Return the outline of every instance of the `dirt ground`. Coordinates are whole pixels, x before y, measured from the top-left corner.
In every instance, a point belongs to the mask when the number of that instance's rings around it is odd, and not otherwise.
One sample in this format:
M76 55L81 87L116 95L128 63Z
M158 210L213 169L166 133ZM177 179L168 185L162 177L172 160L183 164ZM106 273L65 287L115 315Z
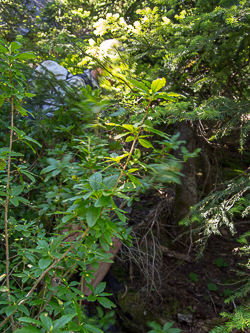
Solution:
M174 327L179 327L183 332L209 332L213 327L224 324L220 312L231 312L243 301L238 299L232 302L224 303L227 298L244 283L242 276L237 275L236 271L247 272L241 264L247 262L247 258L239 256L237 249L242 245L236 239L249 229L250 221L235 221L237 234L232 236L226 227L221 229L222 235L214 235L209 239L206 247L201 256L197 257L199 251L197 247L187 248L180 242L172 242L176 235L171 222L172 217L171 202L165 206L163 213L156 210L161 206L155 197L142 196L140 201L134 206L130 215L130 224L140 226L134 234L134 248L129 248L125 245L121 254L113 266L109 276L113 276L122 286L122 290L113 292L113 300L117 306L117 325L122 332L146 332L150 330L145 323L153 320L162 324L174 320ZM150 251L154 247L153 256L145 256L146 250ZM157 213L168 217L164 219L156 218ZM139 246L143 254L141 260L138 250ZM158 251L162 244L163 252ZM109 287L112 289L112 283L107 283ZM154 238L158 241L160 237L160 242L154 242ZM147 238L142 237L146 232Z

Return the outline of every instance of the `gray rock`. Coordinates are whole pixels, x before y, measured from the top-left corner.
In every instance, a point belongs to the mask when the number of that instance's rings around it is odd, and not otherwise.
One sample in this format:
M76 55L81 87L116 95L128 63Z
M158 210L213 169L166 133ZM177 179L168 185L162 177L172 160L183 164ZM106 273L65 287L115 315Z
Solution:
M177 316L179 322L185 323L189 325L191 325L193 320L193 315L191 314L182 314L178 313Z

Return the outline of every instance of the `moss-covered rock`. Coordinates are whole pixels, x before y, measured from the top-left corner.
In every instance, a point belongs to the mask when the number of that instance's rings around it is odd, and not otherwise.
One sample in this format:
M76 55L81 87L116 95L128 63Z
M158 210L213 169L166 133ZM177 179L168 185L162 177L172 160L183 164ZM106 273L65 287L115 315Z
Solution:
M148 332L148 327L146 323L149 321L156 320L154 314L147 308L146 303L143 299L139 292L133 289L128 291L127 293L119 292L117 296L117 311L119 316L121 320L121 325L126 328L127 332Z

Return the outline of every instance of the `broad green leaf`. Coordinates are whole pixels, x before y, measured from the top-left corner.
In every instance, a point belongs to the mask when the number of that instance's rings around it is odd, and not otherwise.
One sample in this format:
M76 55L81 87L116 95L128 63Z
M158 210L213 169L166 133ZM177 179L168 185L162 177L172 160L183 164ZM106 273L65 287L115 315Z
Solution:
M135 129L133 125L128 124L125 124L121 126L123 127L129 131L133 133L136 129Z
M127 111L123 108L121 107L119 107L119 111L117 111L109 115L109 116L113 117L111 116L118 116L123 114Z
M132 83L136 88L144 92L148 95L149 95L149 90L147 86L145 84L134 79L129 79L128 81Z
M142 80L143 83L149 88L151 88L151 82L150 82L146 80Z
M66 215L62 218L62 222L65 223L76 216L72 215L74 214L68 214L70 215Z
M7 316L9 316L17 309L17 305L14 305L6 307L5 312Z
M144 147L147 148L153 148L152 144L147 140L143 139L139 139L141 138L138 139L140 144Z
M0 108L2 106L5 100L5 98L1 98L0 96Z
M135 176L128 174L129 179L135 184L138 185L142 184L140 182Z
M89 179L90 184L91 188L95 191L97 191L101 188L102 178L102 174L99 172L94 173L90 178L89 176Z
M46 240L40 240L40 239L36 242L38 243L38 247L42 248L44 252L45 251L48 252L49 250L49 246L48 242L44 241Z
M126 200L129 200L130 198L130 197L121 192L120 193L118 188L118 191L114 191L114 195L120 198L122 198ZM124 185L122 185L123 190L124 189ZM127 185L126 183L125 185Z
M34 256L31 254L27 252L26 251L25 255L29 260L34 261L36 260Z
M107 205L108 205L109 201L110 203L111 196L101 196L100 199L99 197L95 203L95 207L103 207Z
M16 59L22 60L33 59L37 56L33 55L35 54L30 52L27 52L19 54L16 56Z
M36 154L35 150L30 143L25 140L21 139L20 140L20 141L25 143L28 147L30 147L34 154L35 152Z
M11 152L9 147L2 147L0 150L0 156L4 156L9 154Z
M114 186L115 186L118 179L119 175L112 175L114 176L110 176L103 179L103 184L107 189L112 190Z
M20 185L12 189L11 195L14 197L18 196L22 191L23 191L24 187L23 185Z
M26 205L30 204L30 201L22 197L18 196L17 198L16 196L16 199L24 203L24 204L28 204Z
M128 142L135 140L135 137L133 136L128 136L125 141Z
M237 242L243 243L248 245L248 242L245 237L241 236L243 237L241 237L235 240L237 240Z
M50 331L52 324L52 320L49 316L48 313L43 313L40 315L40 319L43 324L43 326L46 330L50 332Z
M60 245L62 241L65 237L64 235L62 235L58 236L56 239L52 239L51 242L50 246L50 250L53 251Z
M19 49L21 46L22 45L18 42L15 41L11 43L11 48L10 46L11 52L11 53L15 52L15 50Z
M47 167L42 170L41 173L42 174L49 172L56 169L58 166L52 165L51 165Z
M31 304L28 305L39 305L43 303L45 301L41 300L35 300L29 303Z
M121 213L117 211L116 212L118 216L122 222L126 222L126 216Z
M34 327L24 327L20 329L18 329L14 332L16 333L41 333L41 330Z
M117 140L123 137L124 136L128 135L130 132L125 132L127 133L123 133L115 136L114 139Z
M108 243L109 244L111 245L112 243L112 239L110 233L111 232L105 231L103 234L103 235Z
M164 87L166 83L166 79L164 78L160 78L158 79L153 81L151 85L151 89L153 94L155 93Z
M38 264L40 268L40 269L44 270L45 269L51 264L52 260L52 258L50 257L43 257L45 258L41 258L38 263Z
M25 315L29 316L30 314L28 308L26 307L22 304L20 305L18 305L17 308L18 310L24 312Z
M83 333L86 333L86 330L84 330L82 325L80 325L73 321L72 320L69 324L68 330L65 332L63 333L79 332L79 331Z
M53 328L52 332L56 332L56 330L60 330L61 328L65 327L65 325L71 321L75 316L75 314L66 314L68 315L64 315L53 323Z
M173 97L181 97L181 95L177 94L174 95L173 93L159 92L160 93L156 93L155 96L155 97L170 101L171 102L175 102L176 100L177 99Z
M25 134L25 138L26 140L34 143L40 147L42 147L40 143L34 139L26 135Z
M128 170L127 173L132 173L140 169L136 168L132 168Z
M0 281L2 281L6 276L6 274L2 274L1 276L0 274Z
M145 126L146 130L150 132L154 133L158 135L168 139L170 138L169 135L159 130L152 128L154 127L149 126Z
M8 53L8 49L6 48L1 44L0 45L0 53Z
M19 320L19 321L28 323L32 323L40 326L42 325L40 321L30 317L22 317L17 319Z
M17 207L19 204L19 200L18 202L17 198L10 198L10 202L15 206Z
M115 160L116 161L119 163L121 163L119 162L130 154L128 153L126 153L122 155L116 157Z
M74 305L75 309L76 312L79 320L80 323L81 321L81 316L82 318L81 314L81 310L79 306L77 301L73 300Z
M97 333L103 333L103 331L99 328L89 324L85 324L83 327L83 328L87 328L90 332Z
M33 183L35 180L34 175L33 177L34 174L29 171L25 170L20 170L21 174L23 174L27 176Z
M104 291L104 290L106 286L106 282L102 282L98 284L95 290L95 295L98 294L99 294Z
M96 297L93 295L89 295L87 298L88 301L92 302L96 301Z
M110 246L106 240L107 239L105 239L102 237L100 237L99 240L101 246L105 251L109 251L110 247Z
M7 162L2 158L0 158L0 170L4 170L6 168Z
M25 136L25 132L24 132L16 127L14 125L13 127L9 126L8 128L13 130L18 136L18 138L24 138Z
M24 94L26 97L31 98L35 96L37 96L35 95L37 94L29 93L28 92ZM30 111L29 113L32 115L32 114Z
M92 292L94 295L94 287L88 283L86 284L87 286Z
M98 300L101 305L106 308L110 308L115 307L114 303L109 300L108 298L104 297L99 297Z
M105 123L105 125L110 126L114 126L118 127L121 125L114 123Z
M86 217L87 222L88 226L93 227L98 219L100 215L101 209L101 207L94 207L93 203L87 210Z
M136 150L135 148L134 155L138 160L141 156L141 154L140 149L137 148Z
M207 287L209 291L217 291L218 288L217 285L213 284L214 283L210 283L206 285L208 286Z
M7 292L9 289L5 286L0 286L0 292Z
M14 157L18 156L19 157L25 156L23 154L15 152L11 151L13 152L9 152L8 155L9 156Z
M163 331L165 331L172 327L173 326L173 322L169 322L165 323L165 325L163 327Z
M92 191L93 192L89 192L82 196L84 197L81 197L85 200L89 198L94 192Z
M148 325L156 331L162 332L162 328L160 324L153 321L149 322L147 322Z

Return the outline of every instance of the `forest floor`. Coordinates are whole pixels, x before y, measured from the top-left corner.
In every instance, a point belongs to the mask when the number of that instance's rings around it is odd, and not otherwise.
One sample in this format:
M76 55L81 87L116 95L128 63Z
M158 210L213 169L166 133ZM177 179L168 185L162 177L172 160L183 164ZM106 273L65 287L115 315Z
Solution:
M173 320L175 327L181 328L183 332L208 332L217 325L222 325L225 320L220 315L221 311L231 312L243 302L239 299L225 304L226 299L249 279L249 275L239 276L236 271L247 273L245 267L241 265L248 262L246 257L240 256L237 249L243 245L237 241L240 235L249 230L250 221L234 221L237 232L233 237L226 226L221 229L221 235L214 235L210 237L201 256L197 257L199 250L195 247L189 248L179 241L174 242L169 240L175 238L175 234L171 219L172 213L171 200L163 201L159 204L159 196L145 196L140 197L140 202L135 204L130 215L130 224L134 226L139 224L140 228L136 234L141 240L132 248L125 247L113 266L106 280L109 288L113 289L113 300L117 306L117 324L122 332L135 333L150 331L145 322L153 320L162 324ZM124 288L120 291L115 291L112 286L113 276ZM153 242L160 239L164 249L169 248L170 252L163 252L163 256L159 254L159 242ZM165 207L160 213L165 219L155 218L157 211L165 202ZM152 254L145 255L148 250ZM140 246L141 254L137 251Z

